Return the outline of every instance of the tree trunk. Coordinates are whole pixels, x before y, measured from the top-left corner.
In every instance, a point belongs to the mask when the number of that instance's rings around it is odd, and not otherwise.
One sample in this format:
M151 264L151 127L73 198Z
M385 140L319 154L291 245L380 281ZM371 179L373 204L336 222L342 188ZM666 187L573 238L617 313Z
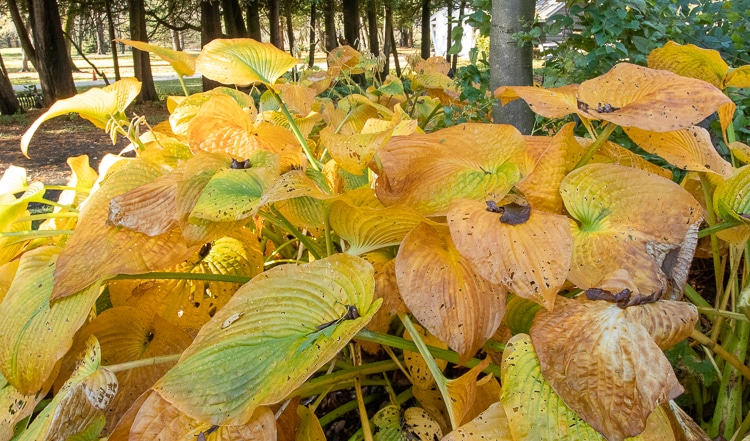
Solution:
M247 33L238 0L221 0L221 4L223 9L224 26L226 31L227 38L242 38L247 36Z
M421 36L422 39L421 44L421 56L424 60L430 57L430 0L422 0L422 4L421 27L422 25Z
M329 52L336 48L338 44L336 36L335 19L335 5L334 0L324 0L324 19L325 41L325 49Z
M522 31L528 31L528 24L533 21L535 4L527 0L494 0L492 4L492 18L490 40L490 58L491 86L492 90L504 85L515 86L529 86L533 85L532 45L528 43L520 47L512 35ZM498 102L493 111L493 118L495 123L512 124L523 133L528 135L532 131L535 119L534 115L523 100L515 100L502 108Z
M7 0L8 7L10 14L18 35L23 54L24 54L27 60L31 61L34 68L38 70L37 65L37 56L29 34L30 26L27 28L22 17L16 0ZM21 71L28 71L27 66L24 62L24 69Z
M384 38L383 47L383 52L385 56L385 61L383 69L380 75L383 80L390 72L390 55L392 51L391 34L393 30L392 15L392 6L390 0L385 0L384 4L385 14L383 33Z
M316 39L316 23L317 19L316 15L317 13L316 9L317 1L313 0L311 1L310 24L310 44L308 66L313 67L315 63L315 55L317 42Z
M149 53L132 48L135 77L142 83L141 90L138 99L139 102L152 101L158 101L158 96L156 92L152 74ZM148 42L148 36L145 17L145 9L144 0L129 0L130 27L131 39L144 42Z
M171 29L173 30L170 30L172 46L172 49L176 51L182 51L183 49L180 36L180 31L174 30L176 29Z
M64 34L69 37L64 39L66 46L66 51L69 57L69 61L71 68L73 72L81 72L79 68L75 64L72 58L72 52L71 48L72 44L72 38L74 27L76 17L80 12L72 2L68 7L66 14L66 18L64 24Z
M359 49L359 30L360 26L359 19L358 0L342 0L344 29L344 36L346 43L355 49Z
M270 41L273 45L282 50L284 49L280 24L280 17L279 0L268 0L268 13L269 23Z
M447 0L447 39L446 52L444 56L446 60L450 60L448 53L452 45L452 28L453 24L452 20L453 6L453 0Z
M1 56L0 54L0 114L11 115L22 111L14 92L12 84L10 81Z
M390 38L393 56L394 56L394 65L396 70L396 74L400 79L401 75L401 71L398 51L398 47L396 43L394 30L392 24L393 20L392 13L392 8L388 8L386 11L386 21L391 23L391 30L389 38Z
M259 0L250 0L246 3L247 5L247 13L246 11L247 19L247 30L249 38L261 41L262 37L261 33L260 16L259 10L260 8Z
M201 48L216 38L221 38L221 26L219 6L217 3L210 0L201 0ZM207 91L215 88L221 85L219 82L209 79L204 76L202 80L203 91Z
M292 18L293 0L285 0L285 14L286 18L287 38L289 45L289 51L292 56L295 56L294 46L295 44L294 28Z
M369 51L376 56L380 55L379 41L378 36L378 31L377 0L367 0L367 19L369 31Z
M114 41L116 37L115 30L114 22L112 14L112 0L105 0L105 5L108 29L108 33L110 42L110 46L112 54L113 66L116 81L119 81L121 78L119 66L119 62L117 50L117 43Z
M97 48L97 55L104 55L107 53L108 47L104 31L104 21L100 13L96 12L95 15L95 29Z
M72 74L69 55L62 32L61 20L56 0L34 0L30 3L31 11L34 46L39 63L37 67L43 96L43 106L48 107L57 100L74 96L77 92Z

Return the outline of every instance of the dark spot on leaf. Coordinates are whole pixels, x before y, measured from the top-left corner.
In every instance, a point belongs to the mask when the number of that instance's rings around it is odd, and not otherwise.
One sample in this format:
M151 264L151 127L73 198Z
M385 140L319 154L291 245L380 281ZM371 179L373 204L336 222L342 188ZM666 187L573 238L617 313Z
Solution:
M247 159L243 161L239 161L232 158L231 168L234 169L247 169L251 168L250 160L248 159Z
M515 203L511 203L502 207L503 211L500 220L501 223L511 225L518 225L526 223L530 217L531 207L527 205L522 205Z
M199 257L202 259L206 257L210 252L212 248L212 244L213 243L209 242L202 245L199 251Z
M615 107L608 103L598 103L597 110L597 112L602 113L612 113L620 109L619 107Z

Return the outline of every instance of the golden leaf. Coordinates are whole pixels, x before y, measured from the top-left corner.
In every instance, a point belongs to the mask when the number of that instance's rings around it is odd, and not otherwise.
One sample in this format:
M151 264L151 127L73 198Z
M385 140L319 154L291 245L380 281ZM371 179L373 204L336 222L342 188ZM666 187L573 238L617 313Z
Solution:
M206 77L224 84L235 84L241 86L248 86L259 82L271 88L278 78L297 64L298 60L270 43L263 43L250 39L238 38L236 39L215 39L204 46L196 61L196 68Z

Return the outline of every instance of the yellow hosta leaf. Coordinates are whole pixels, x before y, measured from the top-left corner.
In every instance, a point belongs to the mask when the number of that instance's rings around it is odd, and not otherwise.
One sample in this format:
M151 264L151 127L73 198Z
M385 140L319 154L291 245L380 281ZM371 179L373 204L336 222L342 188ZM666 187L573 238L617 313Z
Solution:
M100 366L101 358L99 345L96 338L92 336L87 340L84 351L80 356L78 365L70 378L41 413L37 415L30 427L18 437L18 441L55 440L65 440L86 430L94 423L102 417L110 402L118 391L118 384L115 374Z
M326 181L333 194L340 194L362 188L369 185L369 170L359 175L354 175L341 168L337 162L333 160L329 160L325 165L322 171L326 178Z
M297 64L298 60L285 52L268 43L263 43L250 39L216 39L205 45L196 61L196 68L206 77L224 84L235 84L239 86L247 86L258 83L271 87L279 77Z
M375 288L374 299L383 299L383 304L365 328L373 331L387 333L390 327L391 322L398 313L403 312L408 312L408 309L404 303L398 290L395 269L395 251L387 249L376 251L360 256L373 265L375 272ZM379 346L375 344L366 342L360 342L365 350L372 353L377 352Z
M114 281L109 284L112 305L136 307L145 314L158 314L170 323L179 327L192 336L222 308L240 287L239 283L174 279L162 280ZM238 238L228 237L221 238L205 245L186 261L170 269L175 272L201 274L216 274L245 277L249 279L263 271L263 257L256 239L247 231L239 231Z
M217 222L226 222L246 219L251 216L263 192L274 180L278 175L263 167L255 167L247 169L221 169L211 179L202 192L190 215L190 220L198 219Z
M545 137L538 143L531 142L527 137L526 143L527 147L526 151L536 159L533 171L520 182L516 186L524 195L529 203L533 208L560 215L562 208L562 201L559 191L559 185L565 175L573 169L577 161L583 155L583 150L573 134L574 124L569 122L552 138Z
M245 440L272 441L276 440L277 433L273 412L267 407L259 407L246 424L226 426L217 426L200 422L181 412L157 393L152 393L145 398L133 419L132 424L127 433L119 428L109 439L113 441L140 441L197 439L202 434L205 441L241 441Z
M745 65L730 70L725 79L724 86L729 87L746 88L750 87L750 67Z
M155 389L162 397L192 417L213 424L245 424L258 406L281 401L318 369L330 360L370 319L380 305L380 301L373 302L374 281L372 267L361 259L344 254L336 255L304 265L284 265L263 273L241 288L230 301L203 327L177 364L156 384ZM354 307L360 316L352 319ZM227 375L215 375L222 371Z
M178 51L139 41L124 39L115 39L116 41L133 47L140 50L153 53L169 63L179 76L191 76L195 73L196 63L196 56L182 51Z
M465 257L460 255L446 228L437 229L423 222L406 236L399 250L396 263L397 282L404 301L420 323L459 354L462 361L466 361L492 336L499 325L505 310L505 289L484 279Z
M491 212L483 202L460 200L453 203L448 214L451 236L458 250L474 267L478 273L491 282L504 286L510 292L538 303L548 309L552 309L557 293L565 283L571 263L573 243L568 217L548 213L531 208L528 220L519 224L504 223L500 214Z
M566 405L545 379L531 339L527 334L517 334L509 340L503 353L502 372L502 380L503 387L500 398L513 440L518 441L547 440L594 441L603 440L602 436ZM578 394L595 393L587 388L581 390ZM502 416L498 415L498 422L502 422ZM566 332L565 337L571 337Z
M43 122L58 116L65 115L69 113L77 113L83 118L91 122L99 128L104 129L111 118L115 117L125 109L140 92L141 83L133 78L121 80L109 86L102 88L93 88L75 96L57 101L28 128L21 140L21 151L28 157L27 151L31 139L34 133Z
M651 69L627 63L620 63L604 75L582 83L578 91L579 108L582 113L596 119L602 119L626 127L635 127L645 130L664 132L674 131L695 125L724 106L733 106L733 102L716 87L703 81L680 76L667 71Z
M40 390L54 370L59 359L63 357L73 342L73 337L88 316L91 308L99 294L99 287L95 286L55 302L50 303L50 295L53 289L53 276L60 251L58 247L41 247L25 253L22 257L14 280L0 307L0 321L4 324L0 329L0 340L4 342L0 347L0 368L3 376L19 391L25 394L35 393Z
M297 413L301 421L299 426L296 432L295 441L326 441L326 437L324 432L316 415L312 411L311 409L305 406L297 406Z
M432 441L442 438L442 431L437 423L422 409L414 407L409 408L404 411L398 406L394 405L389 405L378 411L372 418L372 422L375 441L399 441L403 440L426 441Z
M721 157L713 145L709 132L702 127L694 126L671 132L652 132L632 127L624 129L626 133L638 146L651 153L659 155L671 164L684 170L707 172L714 173L726 178L732 174L732 165Z
M377 153L382 167L382 173L378 178L377 195L386 206L402 203L426 215L445 215L452 198L466 198L480 200L492 199L499 200L520 180L525 171L521 169L519 157L525 145L524 137L512 125L462 124L425 135L415 134L407 136L394 137Z
M338 233L340 237L348 242L349 246L345 251L350 254L359 255L384 247L399 245L403 239L411 230L426 218L406 206L396 206L384 208L355 207L343 201L334 201L331 206L329 216L331 227Z
M646 426L646 420L655 408L682 393L683 389L657 342L664 348L689 335L698 319L697 309L688 303L664 301L643 305L622 308L610 302L586 300L584 296L574 300L561 297L553 312L541 311L536 317L531 333L544 377L570 408L610 440L616 440L640 434Z
M641 156L611 141L606 141L597 151L590 162L593 163L600 163L620 165L645 171L655 175L661 176L667 179L672 179L672 173L671 171L656 165L648 161ZM589 138L576 138L580 145L587 149L594 141Z
M416 388L427 390L434 387L436 381L429 369L425 360L419 352L407 351L403 351L404 359L404 364L409 372L412 384ZM414 325L420 335L419 336L424 342L427 345L447 350L448 346L437 337L431 334L424 328L418 324ZM447 366L447 361L439 359L435 359L435 363L442 372ZM407 330L403 336L406 340L413 341L412 337ZM435 390L439 398L439 391Z
M511 434L507 417L501 402L497 402L489 407L486 411L477 416L476 418L447 434L441 441L473 441L477 440L508 441L514 441Z
M380 132L346 135L336 134L331 126L326 126L320 133L320 144L327 149L333 159L344 169L351 174L358 175L364 172L373 157L376 153L390 138L394 128L389 128Z
M346 45L337 47L329 52L327 60L329 77L336 77L343 72L349 75L360 74L364 72L362 68L357 66L362 54L350 46Z
M281 98L288 108L300 115L308 115L312 110L312 106L315 100L317 93L314 89L294 84L278 84L275 88L279 89Z
M91 197L80 213L78 227L68 241L65 249L61 252L55 271L55 285L51 296L53 300L67 296L79 291L97 281L119 274L137 274L164 269L184 260L193 253L196 247L188 245L179 228L151 237L145 234L130 230L107 225L110 200L115 197L141 185L149 183L166 172L158 163L135 159L127 161L109 174L100 187ZM121 258L130 255L138 257L131 259Z
M14 428L18 422L31 415L35 407L44 397L46 393L46 389L42 390L41 393L36 392L28 394L23 394L16 389L0 374L0 406L4 411L0 416L0 439L9 440L13 438Z
M361 132L368 120L379 117L378 111L372 106L351 99L352 96L348 96L338 102L336 107L332 104L328 104L323 107L321 113L327 126L335 128L338 133L348 135L361 133Z
M568 279L582 289L594 288L607 275L621 269L628 270L641 294L664 293L667 289L668 275L662 265L666 253L680 249L684 245L691 227L701 219L702 208L689 193L678 185L666 179L636 169L606 164L589 164L570 173L563 181L560 190L567 210L577 222L572 227L574 241L573 258Z
M294 114L292 116L295 124L304 138L308 138L310 134L315 128L318 122L322 120L322 115L314 111L308 113L304 117ZM272 110L270 110L263 113L262 119L276 126L282 127L291 131L291 124L283 112Z
M233 89L225 87L219 87L209 91L195 94L185 98L171 110L169 120L173 131L176 135L184 137L188 136L188 128L191 121L198 113L204 104L205 104L213 97L223 95L229 96L241 107L246 114L242 119L248 119L253 122L257 114L254 101L250 96L243 92ZM231 112L233 108L231 107L226 109L227 112ZM239 124L235 120L232 124ZM225 109L217 109L218 112ZM228 115L220 113L218 115Z
M106 310L93 321L82 328L75 338L77 342L65 357L58 382L64 380L74 368L76 361L75 355L80 352L89 336L95 335L100 342L102 358L107 365L111 365L154 357L173 354L182 352L192 341L191 337L186 333L157 315L150 314L139 308L119 306ZM149 389L175 363L162 363L121 371L116 374L119 386L118 393L107 407L107 432L111 431L115 425L140 395ZM55 388L59 389L62 384L57 384Z
M26 172L26 168L10 165L3 173L2 178L0 178L0 195L4 195L6 194L10 195L24 191L28 185Z
M653 69L667 70L682 76L703 80L721 89L725 87L724 83L729 67L717 51L700 48L692 44L684 45L669 41L663 47L652 50L648 57L648 66Z
M729 144L728 146L733 156L743 163L748 165L750 162L750 146L744 143L735 141Z
M501 100L502 105L507 105L508 103L520 98L524 100L534 112L547 118L561 118L572 113L576 113L578 108L576 98L579 85L573 84L561 87L548 89L538 87L524 86L503 86L499 88L494 92L494 96Z
M427 73L436 72L445 75L449 73L451 66L444 56L436 56L430 57L425 60L415 54L413 57L409 57L408 61L414 72L419 73Z

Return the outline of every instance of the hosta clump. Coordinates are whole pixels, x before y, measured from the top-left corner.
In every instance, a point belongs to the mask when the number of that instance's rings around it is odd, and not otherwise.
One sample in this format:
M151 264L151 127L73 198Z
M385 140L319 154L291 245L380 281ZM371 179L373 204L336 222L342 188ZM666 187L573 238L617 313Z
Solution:
M31 230L28 202L42 202L43 183L28 183L21 168L8 169L0 188L0 283L2 335L9 343L0 353L1 403L17 403L18 412L0 421L3 437L51 387L55 397L43 415L63 409L65 386L81 349L94 334L121 390L104 404L108 418L85 419L75 433L107 434L112 439L291 439L290 433L322 439L328 392L351 387L358 407L383 408L361 426L381 437L464 439L478 434L499 439L622 439L642 433L680 439L687 432L702 433L671 401L683 391L662 350L698 333L696 308L682 299L703 216L718 229L713 210L725 221L734 244L744 244L743 173L714 153L708 136L692 125L717 110L728 129L734 104L712 84L625 63L600 78L556 90L507 86L495 92L502 101L522 98L547 118L577 113L591 137L576 138L570 123L552 137L524 136L510 125L465 123L437 131L443 106L463 107L459 88L448 77L446 60L412 58L407 80L414 93L406 95L401 78L390 77L337 100L320 96L339 82L356 89L349 76L374 67L348 46L330 53L328 71L301 72L298 83L281 78L298 61L268 44L238 39L212 41L197 58L136 42L127 43L159 54L184 75L193 68L211 79L229 84L265 86L258 108L252 96L228 87L170 100L171 118L144 135L123 113L139 83L129 80L61 102L36 123L24 138L24 150L42 120L75 110L112 133L130 137L136 158L106 157L96 174L82 158L71 162L74 178L40 230ZM679 167L702 175L703 197L696 199L694 174L678 186L669 173L606 139L618 124L640 146ZM47 419L35 418L25 436L33 437ZM404 369L409 384L392 382L391 372ZM739 353L725 369L739 369ZM739 263L735 246L728 261Z

